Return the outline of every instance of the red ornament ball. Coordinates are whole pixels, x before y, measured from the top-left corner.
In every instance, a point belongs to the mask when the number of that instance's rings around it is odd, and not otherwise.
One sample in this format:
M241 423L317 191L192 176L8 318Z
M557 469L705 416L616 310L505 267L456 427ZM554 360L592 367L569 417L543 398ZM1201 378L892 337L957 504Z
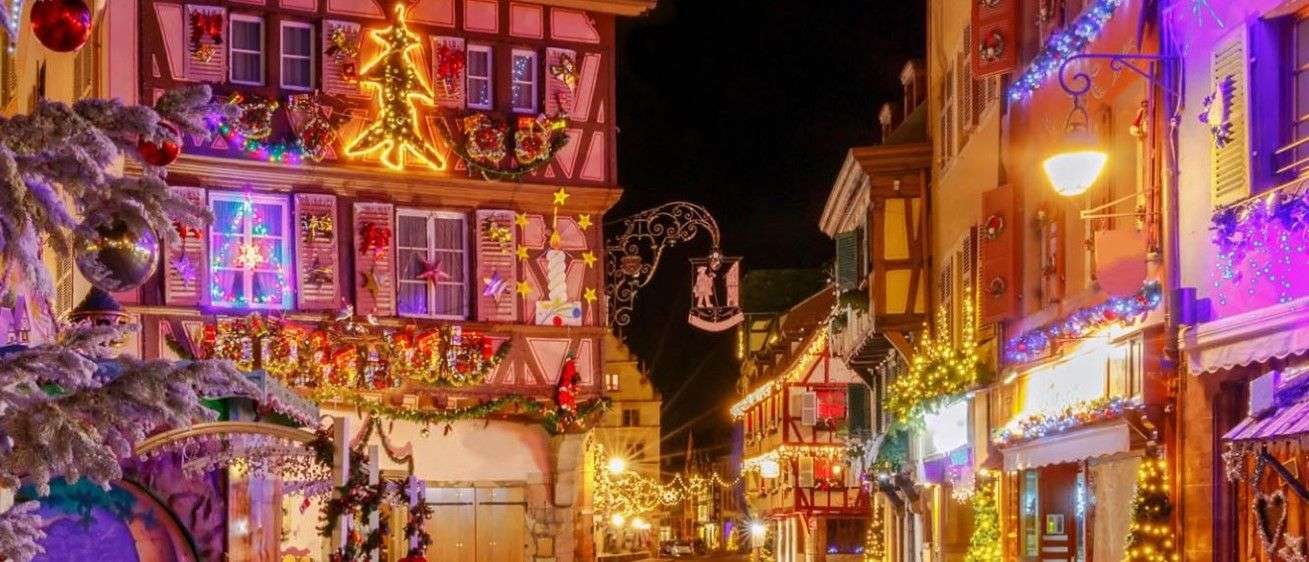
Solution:
M161 167L169 165L177 159L180 153L180 146L172 140L164 139L157 143L148 141L143 136L138 142L138 150L143 161L152 166ZM174 133L178 134L177 128L165 122L160 124ZM48 2L53 0L44 0Z
M33 5L30 15L30 24L34 34L43 45L56 52L72 52L82 47L90 37L92 25L91 10L83 0L41 0Z

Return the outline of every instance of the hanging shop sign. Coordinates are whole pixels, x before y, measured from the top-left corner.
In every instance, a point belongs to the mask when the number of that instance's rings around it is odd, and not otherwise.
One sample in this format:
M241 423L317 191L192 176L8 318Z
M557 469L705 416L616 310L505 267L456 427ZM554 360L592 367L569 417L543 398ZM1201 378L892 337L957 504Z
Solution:
M708 257L691 259L693 304L688 315L688 321L693 327L710 332L721 332L736 326L744 320L744 314L740 306L740 257L724 257L715 252Z

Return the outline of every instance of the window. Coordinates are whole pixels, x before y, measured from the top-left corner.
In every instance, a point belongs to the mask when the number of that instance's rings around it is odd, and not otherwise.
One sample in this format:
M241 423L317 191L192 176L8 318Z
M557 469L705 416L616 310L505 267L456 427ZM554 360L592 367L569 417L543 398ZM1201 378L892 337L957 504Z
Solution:
M288 198L279 195L223 192L212 192L210 196L210 207L215 217L210 230L211 280L210 295L213 306L265 309L285 309L290 307L292 292L289 280L290 242L288 220Z
M645 443L639 441L632 444L630 448L630 458L632 461L641 462L645 460Z
M231 31L229 39L230 48L230 81L237 84L264 85L263 63L264 43L263 22L260 18L233 13L231 17Z
M467 49L466 60L467 104L469 108L487 110L491 109L493 104L493 87L492 76L493 64L491 47L482 45L469 45Z
M640 412L636 409L624 409L622 412L622 423L623 427L635 427L640 426Z
M844 387L840 389L826 389L817 391L817 399L818 417L822 420L842 420L846 418L847 402L847 391Z
M954 99L955 89L955 69L952 61L944 76L942 86L943 98L940 116L940 150L941 166L946 167L952 160L955 153L955 144L954 140L955 128L955 104Z
M445 319L464 319L467 315L467 230L463 213L402 209L398 211L396 232L398 277L398 306L401 315Z
M619 380L619 373L607 373L605 376L605 388L607 391L614 392L618 391L620 387Z
M312 90L314 77L313 50L313 29L310 24L299 22L282 22L281 27L280 57L281 87L298 90Z
M511 104L513 111L523 113L533 113L537 112L536 92L537 70L537 55L535 51L516 49L512 53L512 65Z
M1309 18L1301 18L1294 22L1292 65L1290 65L1292 86L1293 108L1290 141L1296 147L1290 157L1283 156L1283 161L1288 161L1292 163L1282 169L1290 168L1298 176L1303 176L1309 169Z

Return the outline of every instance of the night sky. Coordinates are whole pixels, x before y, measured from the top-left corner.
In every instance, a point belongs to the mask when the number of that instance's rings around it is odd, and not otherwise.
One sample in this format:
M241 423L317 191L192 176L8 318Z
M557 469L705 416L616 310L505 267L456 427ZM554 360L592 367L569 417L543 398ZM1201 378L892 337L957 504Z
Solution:
M876 111L882 102L900 100L898 72L907 59L924 57L925 3L876 0L660 0L658 8L644 17L620 20L618 35L619 182L627 191L607 219L611 221L665 202L685 200L706 206L722 228L724 254L744 256L744 268L823 267L832 257L832 242L818 230L817 222L831 184L848 149L877 139ZM664 433L695 420L695 445L711 455L726 453L727 405L735 396L736 367L731 334L702 334L685 323L691 299L689 258L708 254L708 239L671 253L638 300L627 342L648 366L665 399ZM665 457L685 451L687 432L677 433L663 443Z

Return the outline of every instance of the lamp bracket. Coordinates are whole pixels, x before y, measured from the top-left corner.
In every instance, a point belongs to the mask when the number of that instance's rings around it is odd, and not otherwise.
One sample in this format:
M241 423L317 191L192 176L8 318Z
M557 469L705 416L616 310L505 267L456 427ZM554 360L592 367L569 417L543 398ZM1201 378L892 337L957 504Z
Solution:
M1075 61L1087 59L1109 60L1109 70L1115 72L1129 70L1145 78L1155 85L1175 96L1177 92L1160 78L1157 66L1177 61L1177 57L1168 55L1138 54L1125 53L1121 54L1105 53L1079 53L1064 60L1059 69L1059 84L1070 96L1079 97L1090 91L1092 84L1090 75L1084 70L1077 70L1070 75L1068 71L1071 64Z
M1084 220L1089 220L1107 218L1128 217L1126 216L1138 217L1143 216L1147 213L1140 211L1124 213L1103 214L1099 212L1113 207L1125 202L1143 195L1144 191L1139 190L1115 200L1097 206L1092 208L1079 211L1079 217Z

